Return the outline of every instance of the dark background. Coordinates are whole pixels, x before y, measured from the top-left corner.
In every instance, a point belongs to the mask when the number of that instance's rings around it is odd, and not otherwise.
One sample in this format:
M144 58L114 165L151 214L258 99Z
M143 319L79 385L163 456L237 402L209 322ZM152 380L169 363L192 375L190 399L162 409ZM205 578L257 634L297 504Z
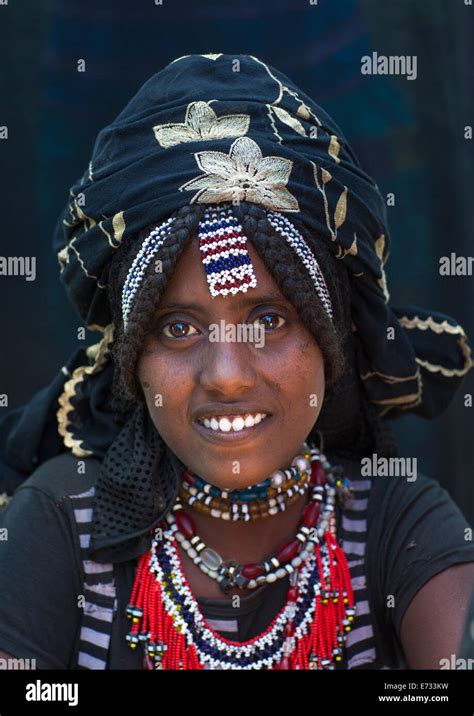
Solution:
M81 324L58 281L58 264L51 248L52 230L72 184L86 169L97 132L113 119L148 77L182 54L217 52L254 54L284 72L331 114L384 194L395 192L397 205L388 208L392 240L391 256L386 268L392 302L423 305L455 316L474 340L473 277L440 277L439 258L452 252L464 256L474 255L473 232L474 179L472 141L464 140L464 126L473 124L473 36L474 8L459 0L319 0L316 6L305 0L240 0L236 2L165 0L158 6L154 0L11 0L0 8L0 126L8 125L9 138L0 142L0 256L37 256L37 280L29 283L22 277L0 277L1 333L0 392L9 394L9 409L19 405L50 380L77 346L77 331ZM474 393L474 374L472 370L446 414L430 423L414 416L395 422L401 455L418 457L418 469L438 480L447 488L470 521L474 524L474 408L464 407L464 395ZM410 82L403 76L365 76L360 73L360 57L374 51L386 55L418 55L418 78ZM86 60L86 73L77 72L78 59Z

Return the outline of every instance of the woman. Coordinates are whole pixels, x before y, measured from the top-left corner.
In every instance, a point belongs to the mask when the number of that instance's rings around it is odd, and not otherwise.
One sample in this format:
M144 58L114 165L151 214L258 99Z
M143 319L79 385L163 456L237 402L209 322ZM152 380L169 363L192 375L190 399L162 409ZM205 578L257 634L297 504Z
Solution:
M4 657L34 658L38 668L139 669L292 669L439 668L458 648L474 572L474 552L467 523L449 496L435 481L414 472L397 477L397 450L387 419L414 412L430 419L445 409L472 363L465 333L452 318L417 308L390 306L384 269L389 243L383 199L332 119L283 75L254 57L217 54L179 58L149 80L110 126L99 134L88 169L74 188L55 235L62 282L88 329L104 333L100 343L75 353L54 382L2 425L5 490L12 498L0 514L8 539L0 552L0 646ZM390 468L367 472L367 459Z

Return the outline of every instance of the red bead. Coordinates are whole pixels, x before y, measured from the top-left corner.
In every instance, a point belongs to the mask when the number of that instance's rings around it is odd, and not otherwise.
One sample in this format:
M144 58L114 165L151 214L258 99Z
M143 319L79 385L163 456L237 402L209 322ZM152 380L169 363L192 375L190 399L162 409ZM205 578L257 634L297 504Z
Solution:
M311 478L310 482L315 485L319 486L323 486L326 481L326 477L323 469L320 462L316 460L312 462L311 469Z
M287 657L283 657L280 662L278 668L281 670L288 670L290 669L290 665L289 658Z
M189 484L194 485L195 483L195 477L188 471L184 471L182 475L182 479Z
M297 556L301 542L297 540L293 540L280 548L276 555L276 559L282 564L290 561Z
M288 591L288 599L291 601L296 601L299 595L299 591L296 587L292 586Z
M188 539L194 536L196 532L196 529L194 521L190 515L182 510L179 510L175 515L176 524L180 532Z
M250 563L243 565L242 571L242 575L247 579L254 579L258 577L263 575L265 572L264 568L261 565Z
M288 622L285 626L284 633L286 637L290 637L293 635L294 631L294 627L292 623L290 622Z
M315 501L311 501L307 506L304 512L303 525L307 527L311 527L315 526L319 517L320 513L320 503Z

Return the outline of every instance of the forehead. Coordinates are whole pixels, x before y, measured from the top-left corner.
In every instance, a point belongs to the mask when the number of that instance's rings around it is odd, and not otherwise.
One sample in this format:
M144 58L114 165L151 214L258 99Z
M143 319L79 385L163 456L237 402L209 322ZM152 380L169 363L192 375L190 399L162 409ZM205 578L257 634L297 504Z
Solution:
M230 294L213 298L209 291L206 274L201 259L201 254L197 239L193 239L183 252L177 264L172 276L160 301L159 308L164 304L171 302L189 303L190 299L205 303L219 302L228 299L227 304L233 298L232 305L238 305L246 296L253 297L273 295L280 300L286 300L275 280L268 270L251 242L247 241L247 248L257 281L257 286L248 288L246 294L240 291L235 295Z

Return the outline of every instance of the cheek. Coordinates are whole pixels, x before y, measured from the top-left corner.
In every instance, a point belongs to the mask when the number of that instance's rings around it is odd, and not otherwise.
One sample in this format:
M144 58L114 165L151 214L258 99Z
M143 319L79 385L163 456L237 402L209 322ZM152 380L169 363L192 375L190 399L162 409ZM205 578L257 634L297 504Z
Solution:
M147 406L154 423L161 433L164 425L168 426L179 423L181 413L185 410L188 401L186 397L192 389L190 374L189 370L185 365L164 360L156 355L141 357L138 363L138 378L143 390Z
M323 403L325 390L324 363L321 351L314 341L305 338L299 342L292 364L291 376L287 381L286 391L290 391L292 402L300 407L295 411L300 414L302 419L316 420Z

